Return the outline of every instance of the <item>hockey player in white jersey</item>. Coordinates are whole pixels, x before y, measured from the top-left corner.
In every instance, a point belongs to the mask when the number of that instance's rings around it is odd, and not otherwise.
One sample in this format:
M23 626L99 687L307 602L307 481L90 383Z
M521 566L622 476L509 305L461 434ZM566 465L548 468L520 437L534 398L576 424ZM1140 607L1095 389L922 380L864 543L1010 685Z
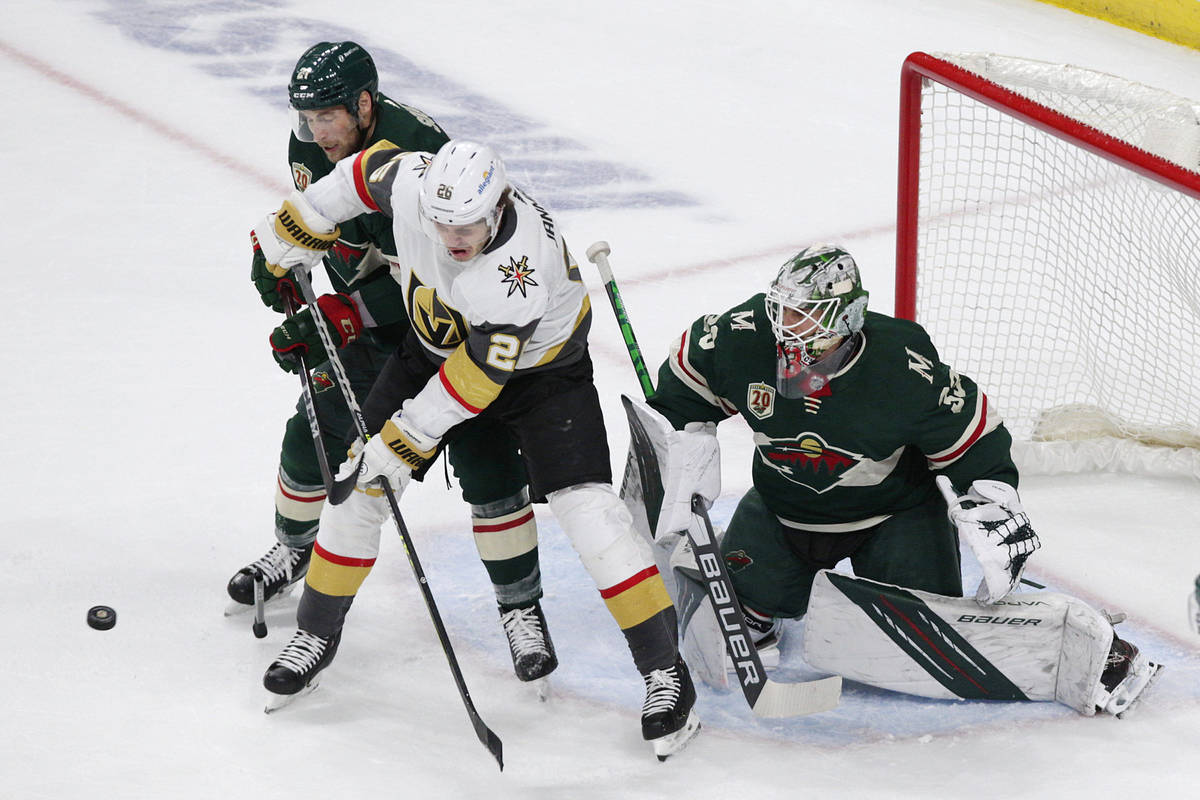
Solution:
M390 266L404 293L414 332L389 360L362 406L367 429L375 434L342 465L339 480L357 473L356 489L344 503L325 507L297 615L298 631L263 677L267 689L282 696L302 692L334 658L347 611L378 553L381 525L390 513L376 479L384 478L400 495L414 471L423 469L444 445L481 420L501 421L516 434L535 500L547 500L623 633L646 688L641 730L661 759L681 748L698 729L691 678L677 648L676 615L647 542L634 532L629 513L612 489L609 452L587 345L591 306L577 266L551 214L507 180L503 162L489 146L453 139L434 154L404 151L384 141L339 164L331 174L292 196L255 231L269 263L280 271L312 264L336 231L336 222L375 210L392 217L397 253Z

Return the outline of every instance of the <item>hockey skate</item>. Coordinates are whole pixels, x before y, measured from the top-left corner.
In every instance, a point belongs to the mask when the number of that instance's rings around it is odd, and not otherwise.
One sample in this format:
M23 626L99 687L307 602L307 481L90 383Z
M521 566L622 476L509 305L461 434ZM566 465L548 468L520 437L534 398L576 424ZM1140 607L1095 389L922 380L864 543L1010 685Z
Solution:
M304 577L308 568L312 547L294 548L277 542L265 555L238 571L228 582L227 591L232 600L224 614L229 616L252 610L254 605L254 575L256 570L263 575L263 602L267 603L287 596L292 586Z
M1119 718L1124 716L1142 697L1163 666L1151 661L1132 644L1121 639L1115 634L1099 684L1095 691L1096 712L1107 712Z
M538 694L541 699L545 699L547 689L544 679L557 667L558 662L553 644L549 634L544 614L538 601L533 606L505 611L501 608L500 617L509 645L516 675L522 682L538 682Z
M693 709L696 693L687 667L681 656L677 658L675 664L668 668L655 670L643 675L646 692L641 718L643 738L652 743L656 755L661 762L682 750L699 733L700 721Z
M270 693L264 712L270 713L313 691L318 686L321 671L333 660L340 642L340 631L328 638L317 636L299 628L276 659L268 668L263 679L264 686Z

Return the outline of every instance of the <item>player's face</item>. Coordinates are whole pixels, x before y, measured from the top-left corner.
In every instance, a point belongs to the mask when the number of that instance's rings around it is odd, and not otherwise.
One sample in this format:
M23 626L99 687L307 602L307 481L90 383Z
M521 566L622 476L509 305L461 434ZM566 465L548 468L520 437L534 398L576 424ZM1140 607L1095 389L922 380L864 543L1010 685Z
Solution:
M313 141L321 147L330 162L336 162L356 152L360 143L360 134L358 122L343 105L317 109L300 111L312 135Z
M782 317L783 327L789 332L802 338L807 337L818 330L820 326L820 314L824 309L819 306L811 306L801 309L784 306L782 310Z
M439 223L434 223L439 239L454 260L464 262L473 258L481 252L490 240L490 232L487 220L481 220L463 225L450 225Z

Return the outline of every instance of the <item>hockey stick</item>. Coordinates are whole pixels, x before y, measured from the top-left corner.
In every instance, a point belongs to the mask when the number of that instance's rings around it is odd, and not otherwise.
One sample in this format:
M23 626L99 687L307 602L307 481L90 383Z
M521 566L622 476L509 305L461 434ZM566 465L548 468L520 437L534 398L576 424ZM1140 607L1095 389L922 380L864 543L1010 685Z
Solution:
M691 526L686 532L701 571L727 651L736 668L742 692L755 715L766 718L792 717L830 710L840 703L841 677L835 676L800 682L777 682L767 677L719 550L712 524L701 497L693 494L692 511L703 524L702 530ZM599 241L588 247L587 256L599 269L646 399L653 395L653 385L627 315L607 257L611 251L607 242ZM630 413L631 439L647 441L649 437L635 416Z
M315 389L305 353L301 353L298 357L303 403L317 455L319 467L327 494L332 490L333 476L328 460L315 403ZM291 291L284 289L282 294L286 316L291 319L297 311L298 301ZM314 306L314 319L316 313Z
M324 487L328 496L332 488L333 479L328 460L315 402L315 389L310 372L306 354L302 352L297 357L298 361L304 411L309 424ZM265 622L264 577L260 569L255 568L253 572L253 597L254 617L251 630L256 638L265 638L268 632ZM285 286L280 292L283 302L286 317L290 319L297 313L299 302L293 289Z
M391 486L384 478L380 482L409 561L468 715L480 741L495 758L503 771L502 741L485 723L475 708L434 598ZM292 271L305 300L313 310L314 325L329 357L330 366L352 416L358 436L365 443L369 436L364 417L318 308L309 276L300 268ZM355 476L349 478L352 489ZM331 489L330 500L336 503Z

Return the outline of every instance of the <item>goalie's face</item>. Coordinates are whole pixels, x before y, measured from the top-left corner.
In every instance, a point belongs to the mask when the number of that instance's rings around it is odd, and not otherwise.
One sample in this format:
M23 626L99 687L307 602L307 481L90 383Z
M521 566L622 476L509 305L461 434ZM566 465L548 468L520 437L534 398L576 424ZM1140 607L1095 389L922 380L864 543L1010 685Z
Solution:
M784 350L797 353L803 363L812 363L834 349L844 339L830 326L829 321L835 318L841 303L835 299L798 304L794 306L780 305L777 313L779 322L775 329L777 341Z

